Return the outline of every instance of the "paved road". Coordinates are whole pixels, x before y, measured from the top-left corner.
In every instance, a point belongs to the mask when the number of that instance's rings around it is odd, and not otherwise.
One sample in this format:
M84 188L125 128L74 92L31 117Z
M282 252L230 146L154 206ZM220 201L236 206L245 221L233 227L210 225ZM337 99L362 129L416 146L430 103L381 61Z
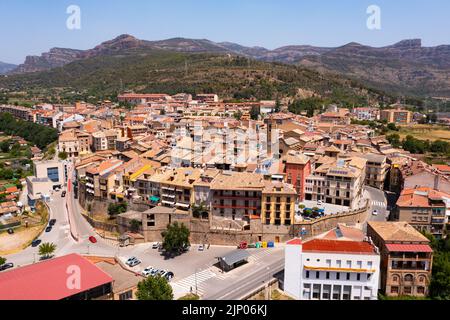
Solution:
M369 212L368 219L364 225L363 229L366 233L367 229L367 222L372 221L387 221L389 217L388 203L386 195L384 191L371 187L367 186L366 185L365 190L369 196L369 203L370 207ZM375 210L378 212L378 215L372 215Z

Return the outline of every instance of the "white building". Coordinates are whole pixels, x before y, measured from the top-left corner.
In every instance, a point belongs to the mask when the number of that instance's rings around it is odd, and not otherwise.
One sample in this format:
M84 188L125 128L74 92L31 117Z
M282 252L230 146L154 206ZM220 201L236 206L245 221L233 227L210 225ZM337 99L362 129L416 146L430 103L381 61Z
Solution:
M285 251L285 268L284 291L299 300L377 300L379 281L380 256L377 248L367 241L350 241L315 239L304 243L299 239L295 239L288 242Z

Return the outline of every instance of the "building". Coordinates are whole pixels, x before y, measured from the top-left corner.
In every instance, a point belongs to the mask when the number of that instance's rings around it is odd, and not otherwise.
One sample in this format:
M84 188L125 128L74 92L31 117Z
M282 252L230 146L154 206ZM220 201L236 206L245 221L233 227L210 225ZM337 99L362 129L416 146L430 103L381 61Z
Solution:
M211 184L212 200L212 219L237 221L243 225L248 224L251 217L257 216L259 220L261 216L261 208L262 192L266 185L262 175L250 173L238 172L227 172L225 171L216 177Z
M385 295L390 296L415 296L422 297L428 295L428 289L431 279L433 252L428 239L406 222L378 222L372 221L368 223L367 234L373 241L375 245L379 248L381 253L380 288Z
M27 187L28 193L27 198L29 206L34 206L35 202L43 197L48 196L51 192L57 188L62 188L65 184L67 180L67 168L64 162L56 160L52 160L48 161L34 161L34 175L26 178Z
M66 152L69 158L76 157L90 153L90 134L77 130L73 129L71 130L67 130L61 133L59 137L58 144L58 150L61 152Z
M196 100L203 103L217 103L219 102L219 98L218 95L214 94L197 94L196 96Z
M120 167L123 163L121 160L111 159L91 167L86 170L86 176L85 180L86 192L87 196L91 197L104 199L108 199L109 195L113 190L114 182L115 178L114 174L114 170Z
M373 187L382 190L384 189L386 176L388 172L389 167L391 167L387 163L387 157L383 155L374 154L372 153L366 154L360 156L367 159L366 168L366 173L365 184Z
M305 200L319 201L320 200L330 204L346 206L352 208L356 208L362 195L364 182L366 176L365 172L367 159L353 157L350 159L339 159L324 163L317 168L312 175L308 176L306 180L306 185Z
M284 165L285 182L294 186L297 193L297 197L299 201L304 201L305 197L306 179L311 173L311 163L310 159L306 156L302 154L289 153L281 158Z
M143 104L159 102L165 102L169 101L171 97L169 95L165 94L138 94L128 93L126 94L122 94L118 96L118 101L120 102L124 102L134 104Z
M20 106L4 105L0 105L0 112L6 113L10 113L12 115L16 118L21 119L26 121L35 122L35 117L31 108L28 108Z
M368 241L329 240L325 239L314 239L303 243L301 239L295 239L288 242L285 249L285 268L284 291L299 300L377 300L379 277L379 270L380 256L377 248Z
M379 119L380 115L380 110L377 108L363 107L359 107L361 108L354 108L353 110L353 114L356 119L362 121L375 121Z
M286 225L288 226L294 224L295 212L295 206L297 195L296 191L291 184L285 184L287 183L265 181L265 187L262 192L261 211L261 220L263 224L270 225Z
M0 273L0 300L89 300L110 298L112 291L113 278L107 274L86 259L77 254L72 254L61 257L58 257L53 259L22 267L9 271Z
M442 192L426 187L420 187L416 188L403 190L396 204L397 208L395 214L396 220L407 222L419 231L423 232L425 231L434 235L435 237L440 238L446 236L446 228L450 212L447 214L447 209L450 203L450 194Z
M406 125L411 123L412 121L412 112L408 111L409 110L397 109L390 109L386 110L382 110L380 116L380 120L385 120L389 123L403 124Z

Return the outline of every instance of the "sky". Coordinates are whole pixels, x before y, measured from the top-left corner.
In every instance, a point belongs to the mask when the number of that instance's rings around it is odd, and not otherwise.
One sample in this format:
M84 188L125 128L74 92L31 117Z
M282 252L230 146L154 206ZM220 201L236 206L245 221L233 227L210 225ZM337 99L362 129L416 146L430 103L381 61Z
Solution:
M121 34L127 33L144 40L158 40L176 37L181 37L233 42L248 46L261 46L272 49L287 45L304 44L333 47L355 42L378 47L392 44L404 39L421 38L424 46L432 46L450 43L450 1L446 0L69 0L0 0L0 61L17 64L22 63L27 55L38 55L54 47L81 49L89 49L104 41L110 40ZM367 9L370 5L377 5L380 9L381 30L370 30L367 26L368 14ZM66 9L71 5L77 5L81 11L81 28L73 30L67 28L66 22L70 15Z

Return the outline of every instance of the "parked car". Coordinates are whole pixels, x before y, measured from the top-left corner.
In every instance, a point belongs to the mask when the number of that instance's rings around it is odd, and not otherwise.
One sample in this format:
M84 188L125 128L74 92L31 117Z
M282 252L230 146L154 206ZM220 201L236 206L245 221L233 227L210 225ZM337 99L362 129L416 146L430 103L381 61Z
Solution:
M162 245L158 242L154 242L156 243L153 243L152 248L153 249L157 249Z
M38 239L37 239L33 241L31 245L33 246L31 247L36 247L40 245L42 241Z
M205 248L204 245L200 245L198 248L199 251L204 251Z
M154 269L150 272L150 276L156 276L160 271L161 270L154 268L156 269Z
M90 242L94 244L97 243L97 239L93 236L90 236L89 239Z
M52 227L56 224L57 220L55 219L51 219L49 222L49 226L53 226Z
M61 197L65 197L66 195L66 191L63 191L61 195Z
M191 246L190 245L186 245L183 247L183 251L186 252L190 250L191 248Z
M378 212L379 211L375 210L371 213L375 216L378 216Z
M6 270L14 267L14 264L12 263L7 263L0 266L0 271L4 271Z
M323 201L322 200L318 200L317 203L317 205L321 206L322 204L323 206Z
M10 233L10 235L14 234L14 230L11 228L10 227L7 231L9 235Z
M52 230L52 226L48 226L45 231L47 233L51 232Z
M172 272L163 270L163 272L159 274L161 275L159 276L166 278L166 280L170 282L173 278L174 277L174 273Z
M146 268L140 273L145 277L149 277L153 271L155 269L151 266L150 266Z
M141 264L141 261L135 257L131 257L133 258L128 259L126 263L128 266L133 267L137 266L137 265Z

